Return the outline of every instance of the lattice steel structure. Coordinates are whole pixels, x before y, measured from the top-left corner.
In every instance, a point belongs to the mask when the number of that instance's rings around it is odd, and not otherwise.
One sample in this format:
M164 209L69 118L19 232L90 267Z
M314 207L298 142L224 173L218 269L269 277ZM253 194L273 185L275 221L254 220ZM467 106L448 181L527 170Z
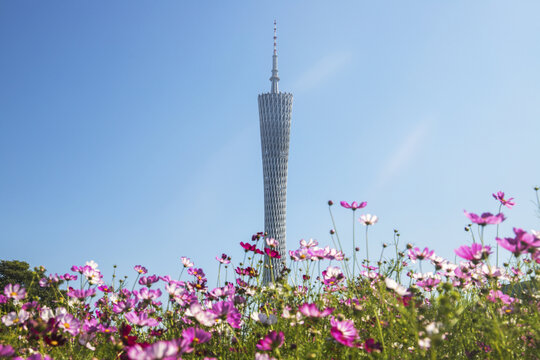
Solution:
M268 237L276 239L279 244L277 249L282 259L271 259L265 254L265 265L263 273L263 283L267 284L278 278L286 258L286 199L289 145L293 95L289 93L283 93L278 90L277 42L276 23L274 21L274 40L273 63L271 80L271 92L260 94L258 98L262 155L264 182L265 221L265 231Z

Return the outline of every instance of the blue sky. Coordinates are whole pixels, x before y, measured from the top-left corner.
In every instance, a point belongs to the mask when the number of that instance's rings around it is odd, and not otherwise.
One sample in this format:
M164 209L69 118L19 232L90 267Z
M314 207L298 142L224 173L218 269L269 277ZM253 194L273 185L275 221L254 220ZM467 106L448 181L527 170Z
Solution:
M391 241L394 228L401 231L403 241L434 248L439 255L453 259L453 249L470 241L463 228L467 221L462 210L477 212L498 210L490 194L502 189L519 204L505 212L509 219L500 227L502 235L510 235L513 226L539 229L540 222L534 211L532 188L540 183L538 139L540 132L540 21L540 3L533 1L449 1L346 1L335 3L324 1L230 1L226 2L142 1L1 1L0 6L0 222L1 259L21 259L59 273L93 258L108 276L117 263L121 274L132 274L132 265L143 264L153 273L178 274L181 256L191 257L210 274L218 269L214 257L224 251L238 260L243 254L238 244L263 228L263 189L257 102L257 94L269 91L273 19L278 20L280 89L294 94L288 185L288 249L294 249L302 238L317 238L322 245L330 244L327 200L369 201L365 211L380 216L369 237L374 254L379 243ZM341 238L350 244L351 213L334 207Z

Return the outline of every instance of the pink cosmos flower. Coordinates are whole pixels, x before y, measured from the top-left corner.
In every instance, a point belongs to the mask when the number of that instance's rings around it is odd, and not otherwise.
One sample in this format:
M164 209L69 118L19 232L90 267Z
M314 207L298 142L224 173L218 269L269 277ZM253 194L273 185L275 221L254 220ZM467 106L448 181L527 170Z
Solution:
M70 333L71 335L76 336L78 333L80 328L80 324L79 320L75 318L72 314L68 313L63 313L56 317L56 321L57 321L59 327L64 330L64 332Z
M408 252L408 256L413 263L415 263L417 259L418 260L430 259L433 256L434 252L433 250L430 251L426 246L422 251L417 247L413 248L415 249L410 249Z
M241 315L235 307L233 302L229 301L220 301L213 304L211 309L209 311L214 314L216 319L223 319L227 321L231 327L239 329L241 322Z
M492 252L490 246L483 246L478 243L473 243L470 247L466 246L462 246L454 250L455 254L466 260L472 261L475 264L483 260L487 259Z
M422 288L426 291L431 291L440 283L440 279L431 277L429 277L423 280L415 282L417 286Z
M134 270L140 274L146 274L148 272L146 268L144 266L140 265L136 265L134 268Z
M125 317L127 321L134 325L155 327L159 324L158 320L154 318L148 317L148 315L146 312L142 312L138 314L134 311L125 314Z
M331 327L330 333L335 340L344 345L350 347L356 347L355 342L358 338L358 333L356 329L352 320L347 320L339 321L333 317L330 321Z
M39 283L40 287L47 287L51 286L51 285L59 282L60 280L60 279L57 274L50 274L48 278L46 277L39 280Z
M319 245L318 241L313 239L308 239L310 240L306 242L304 239L301 239L300 242L300 246L305 248L309 248L314 247Z
M303 261L311 258L310 249L306 248L300 248L300 249L293 251L289 251L289 255L292 260L297 261Z
M67 294L69 297L76 298L82 300L88 298L86 297L91 297L95 296L96 292L94 288L91 288L87 290L75 289L69 286Z
M300 305L299 310L300 313L307 317L314 317L318 318L327 316L331 314L334 310L333 308L327 308L322 311L320 311L316 305L312 303L307 303Z
M279 243L276 239L272 238L266 238L266 243L268 247L273 248L277 248Z
M176 341L159 341L152 344L144 348L140 345L136 344L128 349L127 354L130 360L140 360L142 359L147 360L170 359L175 359L179 349Z
M271 351L282 346L284 342L284 333L280 331L278 334L276 331L270 331L267 335L267 336L262 339L256 344L256 348L263 351Z
M339 267L333 266L329 266L326 270L322 272L324 284L328 286L333 286L339 284L344 278L344 277L343 273Z
M534 253L540 246L540 240L532 234L530 234L523 230L519 228L512 228L515 234L515 238L496 238L496 240L500 246L510 251L517 257L522 253L529 251L529 252Z
M488 212L486 212L480 215L480 216L476 214L472 213L470 213L464 210L465 215L474 223L483 226L490 224L498 224L504 221L506 219L505 218L504 214L500 213L496 215L494 215Z
M184 267L189 268L194 266L194 264L189 258L185 257L181 257L181 261Z
M375 215L367 214L363 214L365 215L361 215L359 221L365 225L367 226L372 225L373 225L378 222L378 217Z
M18 325L23 323L27 320L29 319L30 315L27 311L23 310L18 311L20 312L11 312L5 315L1 318L3 324L7 326Z
M7 298L11 298L15 300L21 300L25 298L26 296L26 290L19 284L7 284L4 289L4 293Z
M180 353L189 353L193 351L195 345L204 343L208 342L211 338L211 334L201 329L192 327L182 330L182 339L180 342Z
M223 253L221 257L217 257L216 255L216 260L220 262L221 264L225 264L225 265L230 263L230 257L227 255Z
M0 344L0 357L11 357L15 352L13 348L9 345L4 345Z
M513 207L515 205L514 198L504 199L505 193L501 191L498 192L491 195L502 204L501 205L508 207L509 209Z
M155 283L159 281L159 277L157 275L153 275L151 276L143 276L139 279L138 283L141 285L150 287L153 283Z
M216 324L216 315L208 310L204 310L198 302L194 301L186 312L186 315L194 317L199 323L205 326L211 327Z
M139 291L134 291L133 293L139 301L144 301L146 300L151 301L159 298L162 294L161 290L159 289L154 290L144 287L146 288L143 288Z
M514 298L509 296L510 295L504 294L501 290L493 291L495 290L490 290L489 294L487 297L488 300L495 303L498 299L499 300L503 303L509 305L517 301L518 300Z
M354 211L358 209L360 209L366 207L367 203L366 201L362 202L359 204L355 201L352 202L352 204L350 204L344 201L341 201L340 203L342 207L346 208L351 209Z
M324 248L324 250L325 258L329 260L335 260L340 261L344 260L345 256L343 252L339 251L336 249L331 248L328 246Z

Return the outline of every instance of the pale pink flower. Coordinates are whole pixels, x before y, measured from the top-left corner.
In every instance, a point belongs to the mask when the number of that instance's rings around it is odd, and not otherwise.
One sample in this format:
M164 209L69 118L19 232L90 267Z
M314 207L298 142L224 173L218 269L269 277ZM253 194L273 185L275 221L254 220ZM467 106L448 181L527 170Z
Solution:
M272 238L266 238L266 242L267 246L271 247L272 248L277 248L279 243L276 239Z
M4 289L4 294L5 294L7 298L11 298L15 300L21 300L25 298L26 296L26 290L19 284L7 284Z
M300 242L300 246L305 248L309 248L317 246L319 244L317 240L312 239L308 239L310 240L306 242L304 239L301 239Z
M23 310L19 310L18 312L11 312L6 315L5 314L2 318L2 323L7 326L18 325L24 323L30 316L30 315L27 311Z
M362 216L361 214L359 221L365 225L367 226L372 225L373 225L378 222L378 217L375 215L367 214L363 214Z
M189 258L185 257L181 257L181 260L184 267L189 268L194 266L194 264Z

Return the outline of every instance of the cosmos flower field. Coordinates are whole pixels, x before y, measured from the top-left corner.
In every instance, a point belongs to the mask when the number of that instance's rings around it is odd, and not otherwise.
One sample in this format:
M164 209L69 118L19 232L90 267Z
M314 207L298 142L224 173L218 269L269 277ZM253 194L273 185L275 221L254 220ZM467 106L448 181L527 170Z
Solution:
M233 259L225 253L215 257L219 273L217 287L209 286L204 269L196 267L196 260L179 256L180 275L151 274L142 264L133 266L134 282L105 280L95 261L74 265L64 274L46 274L44 269L36 269L34 282L54 293L54 300L47 303L27 291L21 284L9 284L0 290L0 359L257 359L261 360L280 359L539 359L540 342L540 298L538 277L540 269L540 232L514 227L510 233L499 234L499 224L515 220L510 215L514 200L499 192L492 195L499 212L478 214L465 211L466 230L470 235L470 242L455 247L456 262L437 256L436 249L401 243L398 230L370 259L369 233L376 230L377 216L365 213L366 202L328 202L332 222L335 216L349 216L353 212L353 227L363 227L358 238L342 239L336 226L330 231L332 244L323 245L314 240L301 240L297 249L291 250L279 277L271 284L261 284L266 258L279 258L276 241L259 232L240 244L244 251L243 259Z

